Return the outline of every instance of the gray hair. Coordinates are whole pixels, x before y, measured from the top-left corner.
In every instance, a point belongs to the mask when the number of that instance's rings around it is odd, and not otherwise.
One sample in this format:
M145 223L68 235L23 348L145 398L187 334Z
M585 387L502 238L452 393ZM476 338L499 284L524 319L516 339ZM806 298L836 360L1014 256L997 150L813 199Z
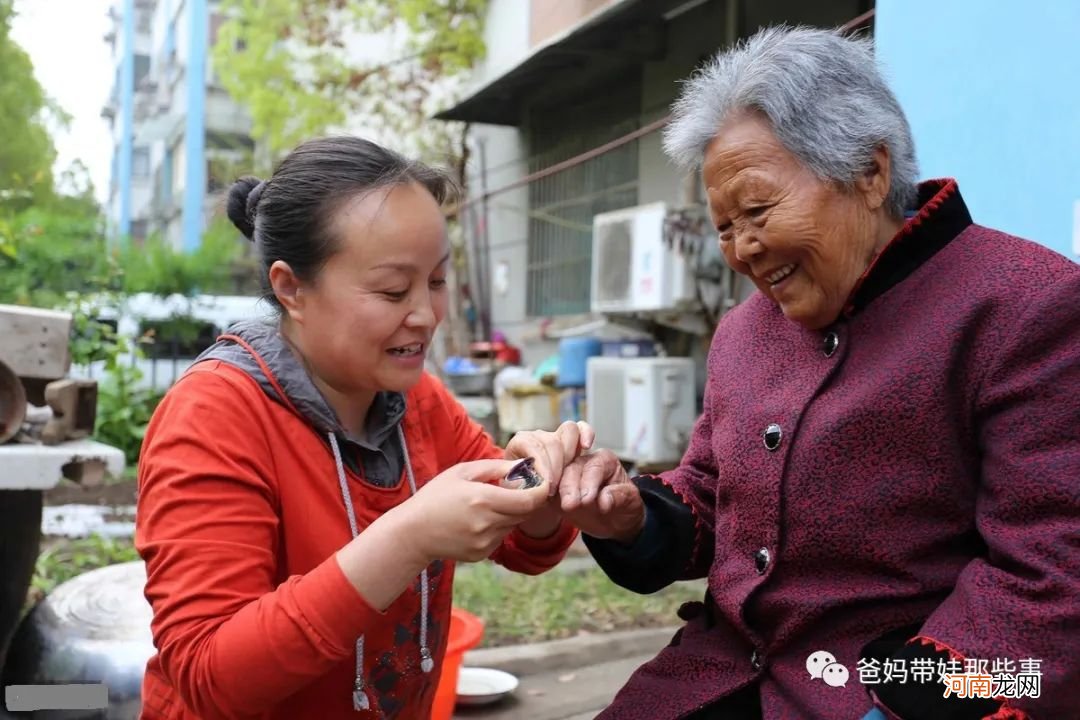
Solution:
M869 167L874 151L883 144L890 152L891 178L885 209L898 219L915 202L918 170L910 128L902 109L877 68L871 40L845 37L837 30L779 26L765 29L732 47L721 51L685 83L663 137L665 153L685 171L700 168L705 149L728 117L741 110L756 110L766 117L780 143L820 178L849 187Z

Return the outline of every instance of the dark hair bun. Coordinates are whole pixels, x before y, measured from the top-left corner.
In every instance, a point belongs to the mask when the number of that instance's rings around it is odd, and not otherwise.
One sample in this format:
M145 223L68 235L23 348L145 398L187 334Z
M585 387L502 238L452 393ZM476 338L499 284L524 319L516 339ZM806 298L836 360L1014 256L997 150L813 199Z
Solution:
M237 180L229 190L226 209L228 217L243 235L249 240L254 240L254 228L255 212L264 187L265 183L256 177L246 176Z

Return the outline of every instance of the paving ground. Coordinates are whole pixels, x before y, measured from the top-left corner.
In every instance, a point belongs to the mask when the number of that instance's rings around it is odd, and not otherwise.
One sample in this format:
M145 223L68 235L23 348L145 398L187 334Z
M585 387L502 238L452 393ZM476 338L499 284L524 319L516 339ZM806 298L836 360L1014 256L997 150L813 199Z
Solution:
M607 705L637 667L652 658L653 653L596 664L586 667L522 676L520 685L514 695L496 705L485 708L458 708L453 720L591 720Z
M481 649L466 654L465 663L467 667L492 668L509 672L519 679L520 684L513 694L497 703L486 707L458 707L453 720L590 720L606 707L636 669L653 658L670 640L675 628L644 629L575 637L535 644Z

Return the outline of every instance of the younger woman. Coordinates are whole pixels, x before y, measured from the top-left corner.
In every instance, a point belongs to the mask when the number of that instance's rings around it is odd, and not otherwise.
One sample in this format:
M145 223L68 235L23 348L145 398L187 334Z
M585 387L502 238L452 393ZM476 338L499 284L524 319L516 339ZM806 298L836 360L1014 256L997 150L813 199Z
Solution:
M257 247L266 297L278 311L275 323L239 323L203 355L167 395L149 425L140 462L136 545L146 562L156 655L148 664L143 687L143 718L428 718L448 633L454 561L493 559L518 572L538 574L558 563L577 533L561 516L553 491L563 470L593 440L590 428L567 423L558 432L519 434L504 453L438 381L423 371L426 352L447 308L448 240L440 206L447 197L448 181L436 171L359 138L311 140L291 153L268 180L242 179L230 190L228 216ZM547 482L535 489L508 489L498 484L517 458L531 456Z

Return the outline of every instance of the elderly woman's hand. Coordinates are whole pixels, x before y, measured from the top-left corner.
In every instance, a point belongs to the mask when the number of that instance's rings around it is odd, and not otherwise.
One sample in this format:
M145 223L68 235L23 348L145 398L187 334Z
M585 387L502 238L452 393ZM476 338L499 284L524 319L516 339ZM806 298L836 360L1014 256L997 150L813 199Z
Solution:
M583 421L576 422L566 421L555 432L543 431L528 431L515 434L507 446L505 454L507 459L516 460L532 457L535 461L535 471L550 484L549 494L555 495L565 468L575 461L581 454L592 446L595 438L595 432L589 424Z
M587 423L566 421L555 432L543 431L530 431L517 433L507 445L505 455L507 459L517 460L532 457L535 462L535 470L549 485L549 502L519 525L523 533L535 538L548 537L557 531L562 520L557 491L565 471L582 453L590 448L595 438L595 432Z
M631 481L618 458L609 450L601 450L579 458L565 470L560 483L561 508L565 516L584 533L600 539L612 539L629 544L638 536L645 524L645 508L638 488Z

